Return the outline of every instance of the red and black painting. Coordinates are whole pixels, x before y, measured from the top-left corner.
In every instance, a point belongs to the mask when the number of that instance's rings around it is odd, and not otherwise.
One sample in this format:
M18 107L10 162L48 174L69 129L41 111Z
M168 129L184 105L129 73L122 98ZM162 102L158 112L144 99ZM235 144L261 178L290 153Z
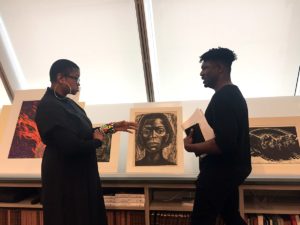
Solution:
M18 118L13 138L8 158L42 158L44 152L45 146L41 140L35 121L34 121L36 113L37 107L40 101L23 101L20 112Z

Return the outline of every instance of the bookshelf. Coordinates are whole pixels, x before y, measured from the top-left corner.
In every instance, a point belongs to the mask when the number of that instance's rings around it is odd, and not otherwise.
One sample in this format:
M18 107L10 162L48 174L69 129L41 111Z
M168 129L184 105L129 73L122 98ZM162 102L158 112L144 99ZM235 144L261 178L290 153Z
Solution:
M127 225L125 221L132 221L137 220L139 224L151 225L151 219L153 215L160 215L163 219L176 217L180 218L181 215L186 218L192 210L195 187L194 182L195 178L135 177L102 177L102 183L104 195L114 195L118 193L144 196L144 202L143 206L132 206L128 205L118 206L106 206L109 218L117 217ZM242 216L249 214L274 214L272 215L300 214L300 179L258 179L250 178L239 188L240 202L240 211ZM0 202L0 209L2 214L6 212L10 215L12 210L35 210L39 213L42 209L42 205L38 203L36 204L30 204L34 196L30 196L24 200L14 203L6 203ZM41 189L40 179L0 179L0 190L3 188Z
M261 214L284 215L294 215L292 214L300 215L300 179L277 179L265 180L261 179L261 180L251 180L240 186L239 193L240 191L240 209L241 215L245 217L246 214Z

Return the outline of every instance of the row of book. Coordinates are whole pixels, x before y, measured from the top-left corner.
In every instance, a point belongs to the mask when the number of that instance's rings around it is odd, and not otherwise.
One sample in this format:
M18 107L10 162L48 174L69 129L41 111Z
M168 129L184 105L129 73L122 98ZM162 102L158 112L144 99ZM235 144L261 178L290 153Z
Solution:
M43 211L40 209L20 209L0 208L0 225L43 225ZM253 214L245 214L245 220L248 225L300 225L300 215L287 215ZM108 225L145 225L145 212L142 210L107 210ZM150 211L150 225L189 225L191 217L191 212L181 212L159 211ZM216 225L225 225L221 217L217 217Z
M145 203L145 195L143 194L136 194L122 193L118 193L114 195L104 195L104 201L106 206L119 207L144 207Z
M159 211L151 211L150 216L150 225L189 225L190 223L190 217L191 213L189 212L177 212Z
M249 214L245 215L245 221L246 221L248 225L300 225L300 222L299 215L268 215L253 214ZM150 214L150 225L189 225L190 223L191 212L178 212L156 211L152 211ZM217 225L226 225L221 217L217 217L216 224Z
M145 225L145 215L144 211L125 210L107 210L107 213L108 225Z
M150 215L150 225L190 225L191 216L191 212L177 212L157 211L152 211ZM221 217L217 217L216 221L216 225L225 225L222 218Z
M0 225L43 225L43 212L42 210L30 209L12 209L0 208Z
M39 209L16 209L0 208L0 225L43 225L43 211ZM145 215L144 211L122 210L107 210L107 215L108 225L145 225Z
M258 214L247 214L246 216L245 214L245 219L248 225L300 225L300 222L299 215L278 215Z

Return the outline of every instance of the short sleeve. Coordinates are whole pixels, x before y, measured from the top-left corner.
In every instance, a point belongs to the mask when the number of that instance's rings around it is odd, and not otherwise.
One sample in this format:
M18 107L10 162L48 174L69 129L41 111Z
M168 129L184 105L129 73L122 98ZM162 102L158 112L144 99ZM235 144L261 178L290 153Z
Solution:
M228 154L229 152L233 153L237 147L238 133L238 127L236 115L232 101L229 97L225 95L221 96L219 94L214 110L214 116L213 114L214 120L216 125L214 130L215 134L215 140L217 144L220 148L223 153L227 152Z

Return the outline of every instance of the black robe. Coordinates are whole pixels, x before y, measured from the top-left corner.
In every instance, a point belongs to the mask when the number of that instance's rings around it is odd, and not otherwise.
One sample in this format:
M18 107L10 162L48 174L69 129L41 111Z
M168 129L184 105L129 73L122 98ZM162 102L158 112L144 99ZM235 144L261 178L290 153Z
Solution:
M107 221L101 186L96 157L96 147L101 146L101 141L92 138L93 130L92 125L85 113L75 102L70 99L55 95L52 89L48 88L38 107L36 115L36 123L41 137L46 146L42 162L42 201L44 213L44 225L107 225Z

